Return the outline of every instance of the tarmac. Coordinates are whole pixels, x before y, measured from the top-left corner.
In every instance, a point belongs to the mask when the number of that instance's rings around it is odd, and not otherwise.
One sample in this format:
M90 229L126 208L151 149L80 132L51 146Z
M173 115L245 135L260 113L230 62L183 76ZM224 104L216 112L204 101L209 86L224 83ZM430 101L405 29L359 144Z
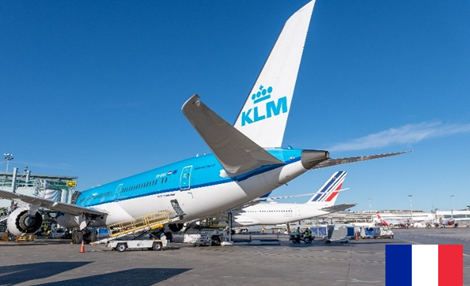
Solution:
M470 227L458 229L395 229L395 239L366 239L352 240L347 243L336 243L326 244L320 240L316 240L311 244L292 244L286 235L279 235L280 245L249 245L194 247L189 245L172 243L170 249L163 251L135 250L122 252L112 251L104 245L91 246L86 244L84 253L80 253L80 245L71 245L68 240L40 238L33 242L0 242L0 285L140 285L205 285L308 285L330 286L359 285L385 285L385 244L463 244L463 284L470 286ZM252 235L253 239L270 239L277 238L277 234ZM250 235L236 235L235 238L246 239Z

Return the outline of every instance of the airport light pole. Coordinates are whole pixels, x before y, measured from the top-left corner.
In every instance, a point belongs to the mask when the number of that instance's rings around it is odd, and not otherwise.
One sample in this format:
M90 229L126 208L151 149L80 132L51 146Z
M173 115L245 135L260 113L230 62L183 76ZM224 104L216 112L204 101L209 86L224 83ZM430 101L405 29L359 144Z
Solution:
M412 195L408 195L408 196L410 199L410 208L411 220L411 224L413 219L412 204L412 198L413 196Z
M453 219L453 213L455 206L454 199L454 195L449 196L452 198L452 204L451 215L451 219Z
M5 159L7 163L6 164L6 172L8 172L9 165L9 161L13 160L14 159L13 154L9 153L4 153L4 159Z

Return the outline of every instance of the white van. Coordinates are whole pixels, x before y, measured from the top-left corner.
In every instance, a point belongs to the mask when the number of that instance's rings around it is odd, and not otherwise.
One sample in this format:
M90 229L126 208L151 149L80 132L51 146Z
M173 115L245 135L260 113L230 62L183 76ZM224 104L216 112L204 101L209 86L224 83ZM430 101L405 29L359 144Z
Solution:
M48 237L50 239L63 238L66 230L63 228L54 228L49 232Z

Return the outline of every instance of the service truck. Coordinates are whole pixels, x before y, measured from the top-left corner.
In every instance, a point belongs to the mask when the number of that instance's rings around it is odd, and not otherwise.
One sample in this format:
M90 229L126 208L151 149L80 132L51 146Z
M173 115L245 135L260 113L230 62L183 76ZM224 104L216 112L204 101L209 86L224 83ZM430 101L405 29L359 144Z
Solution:
M127 249L138 249L159 250L161 251L170 246L165 236L162 236L161 239L149 239L137 240L139 239L131 240L113 240L107 242L107 247L120 252L124 252Z

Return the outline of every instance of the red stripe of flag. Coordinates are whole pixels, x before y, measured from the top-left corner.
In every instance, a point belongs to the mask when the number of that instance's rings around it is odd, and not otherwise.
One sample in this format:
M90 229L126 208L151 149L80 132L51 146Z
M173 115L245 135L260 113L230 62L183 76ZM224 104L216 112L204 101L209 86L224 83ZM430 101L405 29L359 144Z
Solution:
M439 268L438 278L439 286L463 286L463 245L438 245L438 270Z

